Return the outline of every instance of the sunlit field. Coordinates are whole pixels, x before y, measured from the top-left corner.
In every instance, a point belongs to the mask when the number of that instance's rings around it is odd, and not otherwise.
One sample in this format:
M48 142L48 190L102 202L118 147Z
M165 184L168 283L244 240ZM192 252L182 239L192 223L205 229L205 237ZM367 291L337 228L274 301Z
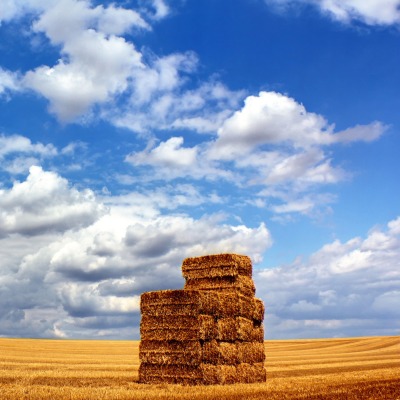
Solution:
M356 399L393 400L400 399L400 337L378 337L335 339L265 341L266 353L267 382L262 384L241 384L222 386L207 386L191 387L175 385L147 385L137 383L139 362L139 341L95 341L0 339L0 399L180 399L344 399L349 400Z

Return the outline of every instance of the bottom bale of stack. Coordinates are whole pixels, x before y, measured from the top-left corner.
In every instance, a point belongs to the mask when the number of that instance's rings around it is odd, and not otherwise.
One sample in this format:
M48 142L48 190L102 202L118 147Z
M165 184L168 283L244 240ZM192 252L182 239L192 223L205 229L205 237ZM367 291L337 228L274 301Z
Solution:
M199 340L176 341L174 340L169 341L149 340L141 340L139 347L139 355L141 362L149 364L165 365L184 364L195 366L199 365L202 360L202 349Z
M245 363L241 363L237 365L218 365L203 363L197 366L183 365L161 365L141 363L139 370L139 383L151 383L156 384L165 383L169 383L189 385L209 385L222 384L245 383L261 383L266 381L266 372L263 363L257 363L253 364Z

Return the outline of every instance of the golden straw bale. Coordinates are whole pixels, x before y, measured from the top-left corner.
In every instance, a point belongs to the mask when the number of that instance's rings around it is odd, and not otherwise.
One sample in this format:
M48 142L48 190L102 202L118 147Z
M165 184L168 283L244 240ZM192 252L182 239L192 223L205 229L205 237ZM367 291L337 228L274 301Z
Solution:
M180 342L176 341L157 341L141 340L139 347L139 358L141 362L152 364L157 364L161 365L166 364L174 364L197 365L201 364L202 356L202 350L199 340L185 341Z
M189 304L193 302L193 293L183 290L161 290L159 291L153 291L142 293L141 298L141 302L152 304L158 304L163 303L172 304L176 303L181 304Z
M231 342L239 340L242 341L252 341L255 329L253 325L253 321L246 318L240 317L234 318L222 318L218 319L217 324L217 336L218 340L223 341L229 341Z
M146 315L161 316L177 315L188 316L197 316L200 314L214 315L219 307L218 293L194 290L166 290L162 291L142 293L141 298L141 313Z
M245 276L240 276L235 277L204 278L200 279L187 279L183 290L215 290L221 292L227 292L240 293L246 296L254 296L255 292L255 286L253 281L251 277Z
M175 384L184 385L188 386L203 385L203 378L191 378L176 376L171 376L155 375L151 375L141 376L139 368L139 383L156 385L163 384Z
M207 315L200 315L198 319L199 323L199 339L202 340L211 340L216 338L217 336L217 327L215 322L214 317Z
M255 327L253 329L250 335L250 337L248 341L253 342L265 343L264 342L264 329L262 323L261 326Z
M253 332L254 330L253 321L246 318L241 317L237 317L236 319L237 329L237 338L238 340L247 341L251 341Z
M258 363L252 364L246 363L242 363L237 365L236 369L237 373L237 381L243 383L261 383L266 381L266 371L263 363Z
M141 329L141 340L165 340L169 341L171 340L184 341L188 341L192 340L199 339L199 330L181 329L161 329L147 330Z
M228 341L233 342L237 340L237 327L236 318L233 318L230 317L226 318L222 318L217 320L217 336L218 340L223 341Z
M141 363L139 369L139 383L166 383L199 384L203 383L203 372L200 366L180 365L159 365L155 364Z
M219 254L217 255L211 255L200 257L187 258L183 261L182 268L183 276L187 279L216 278L217 277L235 277L239 275L244 275L250 277L252 276L252 266L251 259L247 256L232 254Z
M176 316L162 317L142 315L142 318L140 326L141 340L154 340L158 341L165 340L169 341L170 340L185 341L190 340L210 340L215 338L217 334L216 325L213 316L203 315L198 316L198 318L194 317Z
M203 343L202 348L202 360L204 363L208 363L216 365L222 364L225 365L234 365L239 363L238 351L235 343L225 342L220 342L214 340Z
M207 385L220 384L232 384L237 382L237 376L236 367L233 365L216 365L203 363L201 365L201 369L203 373L203 383Z
M265 354L264 343L250 342L240 342L236 344L237 346L237 351L238 361L241 363L251 363L249 364L258 363L263 363L265 359Z
M239 293L233 293L235 292L227 293L223 292L218 294L219 302L219 306L217 311L213 314L217 317L234 317L241 316L252 320L254 314L253 305L253 296L246 296Z
M265 308L262 300L257 298L254 298L253 301L253 308L252 306L253 312L253 320L257 322L257 323L261 323L264 319Z
M141 326L144 330L165 329L191 329L195 330L199 329L199 322L197 316L184 316L180 315L176 316L154 316L143 314L141 320Z

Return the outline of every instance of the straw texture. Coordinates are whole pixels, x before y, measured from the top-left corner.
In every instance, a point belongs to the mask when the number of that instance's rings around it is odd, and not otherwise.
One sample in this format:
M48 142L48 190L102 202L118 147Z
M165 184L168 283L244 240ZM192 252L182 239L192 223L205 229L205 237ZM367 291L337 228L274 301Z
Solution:
M211 255L200 257L188 258L183 261L182 268L182 272L185 279L198 279L205 278L228 277L234 277L241 275L252 277L252 264L250 258L246 256L233 254L220 254L218 255Z
M156 341L142 340L139 346L139 356L141 361L148 364L171 365L179 364L186 365L199 365L202 360L202 349L199 341L195 340L187 341Z
M169 383L189 385L247 383L264 382L266 378L264 366L265 355L264 346L264 306L261 300L255 298L255 287L252 278L252 265L249 257L233 254L221 254L216 255L184 259L182 270L186 282L183 290L167 290L142 293L140 307L142 315L140 326L141 340L139 351L140 364L139 373L139 382L156 384Z
M186 290L213 290L221 292L225 292L238 293L242 294L246 296L254 296L255 292L255 286L253 281L251 277L238 275L240 276L234 277L203 278L199 279L187 279L184 288Z

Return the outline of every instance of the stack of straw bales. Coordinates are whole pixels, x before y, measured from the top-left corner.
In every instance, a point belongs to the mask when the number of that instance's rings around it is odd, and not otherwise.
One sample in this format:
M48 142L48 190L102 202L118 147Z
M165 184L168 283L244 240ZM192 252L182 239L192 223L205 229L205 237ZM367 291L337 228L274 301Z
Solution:
M204 384L254 383L266 381L263 325L264 313L264 303L255 297L255 288L252 278L252 265L249 257L235 254L221 254L185 259L182 266L182 271L186 282L183 290L168 290L143 293L141 297L141 331L139 381L143 383L176 383L193 385Z

